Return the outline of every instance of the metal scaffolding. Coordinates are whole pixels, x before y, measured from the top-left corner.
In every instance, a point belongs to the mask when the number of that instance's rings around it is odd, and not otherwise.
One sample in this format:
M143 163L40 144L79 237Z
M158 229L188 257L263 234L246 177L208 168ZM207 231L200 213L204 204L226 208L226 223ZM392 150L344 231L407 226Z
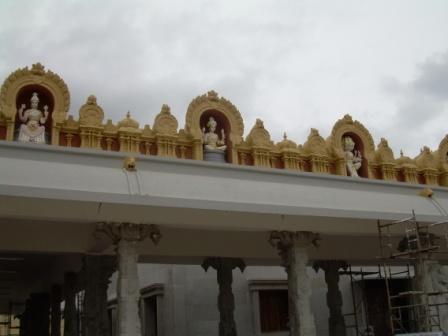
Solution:
M448 303L444 296L448 294L448 290L432 290L432 285L428 285L428 265L436 262L435 255L448 252L448 220L429 224L417 222L414 211L412 216L398 221L383 223L377 222L382 265L388 303L389 325L392 335L399 333L440 331L448 332L442 329L440 312L443 307L448 309ZM391 280L394 276L393 270L394 266L402 263L411 264L413 269L413 277L409 271L410 282L408 290L396 293L391 292ZM438 226L443 226L445 246L440 243L442 239L433 232ZM396 240L399 231L402 239L397 244Z

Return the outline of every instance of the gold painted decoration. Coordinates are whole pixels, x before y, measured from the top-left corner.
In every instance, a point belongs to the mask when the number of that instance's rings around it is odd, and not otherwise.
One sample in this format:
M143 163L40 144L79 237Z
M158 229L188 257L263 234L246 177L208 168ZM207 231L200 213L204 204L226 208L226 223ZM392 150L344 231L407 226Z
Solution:
M161 109L160 113L156 117L154 123L154 133L162 135L177 135L178 122L176 118L171 114L170 108L168 105L164 104Z
M127 170L128 171L136 171L136 161L135 157L126 157L123 164L123 169Z
M312 129L303 146L284 135L283 139L275 144L262 121L258 118L243 142L244 124L240 112L231 102L214 91L210 91L193 99L187 109L184 128L178 131L178 120L172 115L168 105L163 105L152 126L146 125L142 128L129 112L124 119L115 124L110 120L104 123L104 110L98 105L94 94L88 97L86 103L80 107L78 121L68 114L70 95L67 86L58 75L48 70L40 62L31 66L16 70L7 77L0 90L0 137L9 141L20 139L22 129L26 127L32 131L34 126L44 130L45 144L51 137L51 144L95 149L100 150L128 152L133 154L154 155L176 158L203 160L206 140L202 131L212 119L216 122L216 133L222 142L221 148L225 149L225 160L230 163L253 166L336 174L431 185L448 186L448 135L443 138L437 150L433 152L425 146L415 160L403 155L396 159L386 139L382 138L376 148L371 134L360 122L347 115L336 122L329 137L325 140L316 129Z
M438 163L436 158L433 152L432 153L428 146L424 146L421 150L421 152L415 159L418 169L419 174L422 176L424 183L430 185L434 185L438 184L438 178L439 174L438 167Z
M322 136L321 137L317 129L313 128L311 128L310 133L303 147L305 154L314 154L326 156L328 155L327 146L325 141Z
M41 85L49 90L54 95L55 105L53 118L62 121L65 117L70 105L70 96L67 85L65 83L57 74L49 70L45 70L44 65L37 63L32 65L31 70L27 67L16 70L7 77L2 86L0 92L0 109L7 118L14 116L16 112L15 101L18 91L25 86L30 85Z
M246 142L249 146L258 147L264 147L270 149L273 147L273 143L270 136L269 132L264 128L264 124L262 120L260 119L256 119L256 122L249 134L246 138Z
M73 116L71 115L69 115L67 119L64 121L63 126L63 130L66 131L71 131L76 132L79 128L79 121L74 120Z
M125 118L123 120L119 121L117 125L119 130L122 131L133 131L138 130L139 126L139 123L135 120L131 118L131 115L129 111L128 111Z
M378 163L390 163L394 162L394 157L392 149L389 146L388 142L385 138L381 138L380 143L378 144L375 156Z
M116 134L118 130L118 126L114 125L111 119L108 119L105 125L104 126L104 133L109 135L113 135Z
M200 118L203 113L209 110L216 110L224 114L230 124L231 134L230 132L229 136L234 144L241 143L244 132L244 125L243 120L239 111L230 101L223 97L219 97L217 93L213 90L205 94L197 97L189 104L186 115L185 127L185 131L190 134L195 138L202 138L202 131L200 127Z
M424 146L421 150L420 154L415 158L416 163L418 168L421 169L437 169L437 161L433 153L428 146Z
M97 100L94 95L90 95L87 99L86 103L80 108L79 115L79 121L82 126L95 127L100 127L103 121L104 117L104 113L102 108L97 104Z
M7 77L2 86L0 92L0 110L7 124L7 140L13 141L14 135L14 129L19 126L15 124L16 116L18 109L16 99L21 91L26 88L32 88L29 90L39 91L39 87L46 91L51 95L53 106L51 113L52 125L51 143L55 145L59 144L59 130L66 118L69 109L70 101L70 96L68 88L64 81L55 73L49 70L45 70L44 65L37 63L32 65L31 70L27 67L16 70Z
M363 143L366 154L374 153L375 147L373 139L369 131L358 121L354 120L350 115L346 114L343 118L338 120L335 124L332 130L330 137L330 141L332 145L342 146L341 142L344 135L352 133L357 135Z
M303 151L306 158L308 162L308 166L310 167L310 171L320 173L330 173L330 164L329 160L328 149L326 141L320 135L317 129L311 127L310 133L307 140L303 146Z
M297 150L297 144L293 141L287 138L287 135L285 131L282 141L276 144L276 146L280 151L285 150Z

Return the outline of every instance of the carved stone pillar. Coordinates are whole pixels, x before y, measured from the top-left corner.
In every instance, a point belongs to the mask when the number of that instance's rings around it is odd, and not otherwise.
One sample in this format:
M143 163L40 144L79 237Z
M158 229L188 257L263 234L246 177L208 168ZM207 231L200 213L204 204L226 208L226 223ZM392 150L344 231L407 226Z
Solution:
M65 273L64 282L64 299L65 303L64 310L64 336L78 336L78 323L77 318L76 299L76 295L77 291L76 286L77 278L76 274L72 272Z
M51 296L51 336L60 336L61 334L61 308L62 294L62 290L60 285L54 285L53 287L52 285Z
M83 278L85 286L83 324L83 336L109 336L110 334L108 317L107 312L107 291L110 277L115 269L115 257L93 255L89 255L84 258Z
M139 308L140 290L137 265L138 261L137 243L149 237L156 245L162 236L157 226L153 225L126 223L98 223L96 231L108 235L114 242L117 248L118 276L117 284L118 336L141 336L141 325L139 315Z
M311 295L311 285L307 273L308 253L307 249L312 245L317 246L317 242L319 238L318 234L306 231L295 232L281 231L275 231L271 233L269 240L272 246L278 249L288 276L289 321L290 331L290 336L316 336L314 317L312 312L310 299Z
M329 336L346 336L346 330L345 321L342 312L342 306L343 304L342 295L339 289L339 269L347 269L348 266L346 262L338 260L323 260L314 262L313 267L316 272L321 268L325 273L325 279L328 288L327 295L327 305L329 309Z
M233 279L232 270L237 267L243 272L245 268L245 264L243 260L238 258L231 258L209 257L203 261L202 266L206 272L209 267L211 267L217 270L217 278L219 286L218 303L218 308L220 313L219 332L219 336L237 336L235 321L234 320L234 310L235 306L234 301L234 296L232 290L232 285Z

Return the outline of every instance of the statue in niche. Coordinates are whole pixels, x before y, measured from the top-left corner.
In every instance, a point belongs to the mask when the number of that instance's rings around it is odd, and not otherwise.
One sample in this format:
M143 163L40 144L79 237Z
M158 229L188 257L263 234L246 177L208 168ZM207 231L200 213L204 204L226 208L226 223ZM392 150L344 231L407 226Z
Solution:
M358 172L362 164L362 156L360 151L356 150L354 150L355 144L355 143L351 137L347 136L346 135L343 139L343 146L345 154L346 164L348 175L354 177L359 177Z
M225 152L227 148L225 144L225 134L224 129L221 129L221 140L216 132L217 123L214 117L210 117L206 125L208 129L207 133L205 127L202 129L204 148L204 159L207 161L212 161L225 162Z
M49 115L48 106L46 105L43 107L44 111L39 110L38 107L39 101L38 94L34 92L30 100L31 104L30 108L25 110L26 106L23 103L18 111L19 119L22 123L20 126L19 131L18 141L21 142L42 143L46 143L45 136L45 127L44 125L47 120Z
M204 146L206 149L215 150L225 151L227 147L226 148L225 141L225 136L224 129L221 129L221 141L218 136L215 132L217 125L217 124L216 120L212 117L210 117L208 123L207 121L207 126L209 130L206 134L205 131L205 127L202 129Z

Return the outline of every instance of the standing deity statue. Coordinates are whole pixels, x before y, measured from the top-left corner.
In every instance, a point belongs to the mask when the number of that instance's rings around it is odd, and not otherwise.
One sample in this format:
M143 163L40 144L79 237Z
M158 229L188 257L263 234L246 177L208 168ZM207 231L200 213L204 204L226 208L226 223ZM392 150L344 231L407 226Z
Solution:
M206 150L216 150L224 152L225 151L227 147L225 144L225 136L224 129L221 129L221 139L219 139L219 136L215 132L217 125L217 124L216 120L212 117L210 117L207 123L208 130L207 134L205 131L205 127L202 129L204 146Z
M44 125L49 115L48 107L46 104L44 107L44 111L39 110L38 107L39 101L38 94L34 92L30 100L31 104L30 108L25 110L26 106L25 104L22 104L20 109L18 111L19 118L22 123L20 126L19 132L18 141L22 142L41 143L45 143L45 127Z
M355 144L355 143L351 137L347 136L346 135L343 139L343 148L344 148L346 164L348 175L354 177L359 177L358 172L362 164L362 156L360 151L356 150L354 150Z

